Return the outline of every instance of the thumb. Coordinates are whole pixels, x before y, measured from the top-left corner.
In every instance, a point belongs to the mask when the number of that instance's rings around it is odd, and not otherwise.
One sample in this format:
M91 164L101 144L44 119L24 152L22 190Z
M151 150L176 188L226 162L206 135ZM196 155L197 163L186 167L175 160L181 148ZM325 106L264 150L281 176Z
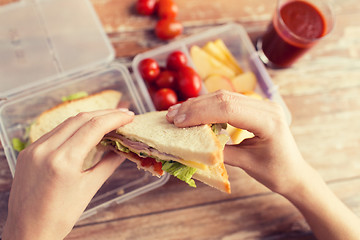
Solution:
M262 138L270 135L276 123L279 122L278 112L283 110L270 101L262 101L239 94L222 90L185 101L181 104L176 105L170 108L167 116L167 120L174 123L178 127L188 127L202 124L217 123L228 123L235 127L247 130Z
M250 156L249 151L244 150L240 148L236 145L227 145L224 149L224 162L229 165L239 167L246 171L246 170L251 169L251 168L253 164L251 164L252 158L252 156Z
M91 169L86 172L88 180L92 186L97 187L97 189L101 187L102 185L125 160L125 157L115 153L116 152L109 152L105 154L105 155L99 163Z

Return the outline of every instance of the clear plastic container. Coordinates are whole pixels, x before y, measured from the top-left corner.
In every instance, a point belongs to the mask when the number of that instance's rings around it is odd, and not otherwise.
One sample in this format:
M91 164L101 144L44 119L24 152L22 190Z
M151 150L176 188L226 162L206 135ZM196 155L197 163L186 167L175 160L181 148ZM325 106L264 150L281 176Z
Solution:
M233 23L230 23L225 25L217 27L211 29L171 43L167 45L154 49L138 55L134 59L132 65L136 81L136 82L140 83L144 82L138 70L139 63L146 58L152 58L158 61L159 65L164 66L166 65L166 59L169 54L174 51L179 50L183 52L188 57L190 66L195 67L190 56L190 48L195 45L200 47L204 46L207 42L222 39L225 44L244 71L251 71L257 76L257 85L255 91L264 97L277 102L282 106L286 115L289 125L291 121L291 115L287 107L279 93L277 88L273 83L264 65L260 60L256 51L250 40L248 35L241 25ZM148 98L148 91L144 84L141 84L142 88L138 89ZM199 94L203 94L207 92L204 84ZM152 101L149 97L146 101Z
M123 94L121 102L126 107L138 114L154 110L152 103L147 102L148 96L143 96L137 89L142 83L135 85L126 67L120 64L113 63L114 51L103 29L91 4L88 0L38 0L36 1L21 1L0 8L0 100L0 136L4 151L12 174L15 170L17 153L12 147L11 139L24 137L26 129L36 117L44 111L60 103L62 97L80 91L85 91L91 94L107 89L119 90ZM126 160L106 182L94 197L81 217L83 219L112 204L122 202L161 186L169 179L168 175L158 178L144 171L139 171L134 163Z
M106 89L113 89L123 92L122 102L137 114L155 110L145 84L138 71L138 65L141 60L148 57L156 58L163 66L167 55L174 50L181 50L189 57L189 48L195 44L201 46L210 40L222 39L245 71L250 70L256 74L258 81L257 91L266 97L282 104L290 122L291 117L287 108L263 65L259 59L245 31L239 24L227 24L138 55L134 58L133 65L135 79L132 79L126 67L120 64L113 63L114 57L114 51L89 0L23 0L0 8L0 137L11 172L14 174L17 154L11 143L12 138L24 136L26 129L39 114L61 102L61 97L80 91L86 91L91 94ZM87 217L112 204L125 201L165 184L169 177L168 175L158 178L136 168L135 164L128 161L120 166L94 197L80 219ZM207 91L202 88L202 94Z

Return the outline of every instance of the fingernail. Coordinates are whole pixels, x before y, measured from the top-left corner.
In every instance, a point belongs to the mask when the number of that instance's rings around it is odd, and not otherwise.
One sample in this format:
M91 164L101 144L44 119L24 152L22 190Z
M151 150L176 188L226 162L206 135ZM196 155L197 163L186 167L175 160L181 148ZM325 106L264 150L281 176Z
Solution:
M169 111L178 110L180 108L181 104L179 103L177 104L176 104L170 107L169 110Z
M172 106L171 106L168 111L167 116L168 117L172 118L177 115L179 109L181 104L177 104Z
M186 115L184 114L179 114L181 115L177 115L174 120L174 123L177 124L181 123L185 121Z
M125 108L118 108L118 112L119 111L131 116L135 114L133 113L135 112L129 111L129 109Z

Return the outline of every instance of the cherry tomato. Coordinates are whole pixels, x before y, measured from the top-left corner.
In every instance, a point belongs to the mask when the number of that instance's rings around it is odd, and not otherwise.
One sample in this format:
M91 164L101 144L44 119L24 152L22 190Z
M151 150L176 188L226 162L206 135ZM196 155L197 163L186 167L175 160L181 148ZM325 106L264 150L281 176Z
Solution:
M155 7L154 12L154 14L158 15L159 3L159 1L157 0L156 1L154 9Z
M175 90L176 84L176 73L172 71L167 70L160 72L160 73L158 77L155 81L157 87L162 88L170 88L174 90Z
M182 24L174 19L162 19L160 20L159 20L155 28L155 33L158 38L162 40L167 40L172 39L181 34L183 30L183 28Z
M155 11L155 5L156 7L157 0L138 0L136 4L136 9L139 14L148 16L153 14Z
M173 70L177 70L181 68L182 67L187 65L187 58L183 52L179 51L174 51L168 56L166 65L167 67L167 69Z
M154 84L149 84L147 85L147 89L149 93L149 94L151 97L155 95L153 94L155 94L158 89L159 91L159 88Z
M178 88L182 97L186 99L189 98L198 96L201 89L201 86L202 82L200 77L194 69L188 66L185 66L180 69L179 68L177 79Z
M158 64L155 59L148 58L143 60L139 63L139 70L141 75L143 79L149 83L153 83L160 73L160 69Z
M178 7L174 1L172 0L159 0L157 13L160 18L172 18L172 19L176 18L178 11Z
M178 99L176 93L172 89L166 88L162 88L155 93L153 97L154 104L156 108L158 111L165 110L166 110L171 106L177 103Z

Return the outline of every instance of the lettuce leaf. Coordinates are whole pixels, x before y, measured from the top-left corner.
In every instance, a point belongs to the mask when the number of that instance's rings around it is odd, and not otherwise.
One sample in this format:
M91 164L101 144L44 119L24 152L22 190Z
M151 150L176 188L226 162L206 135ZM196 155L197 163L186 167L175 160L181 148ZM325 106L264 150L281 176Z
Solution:
M190 167L174 161L161 161L162 163L162 170L169 173L170 174L187 183L192 187L196 187L195 181L192 178L193 174L195 173L197 169L195 168Z
M88 93L84 91L81 91L74 93L67 96L64 96L60 99L64 102L74 100L88 96Z
M140 156L141 157L149 157L153 158L157 161L162 163L162 170L187 183L192 187L196 187L195 181L192 178L193 174L195 173L197 169L195 168L189 167L178 162L172 161L164 161L153 156L150 156L146 154L141 152L139 153L133 152L136 154ZM111 145L113 146L120 151L124 152L129 153L130 151L127 147L123 146L119 141L107 139L103 139L100 143L104 146Z
M18 152L19 152L26 148L27 144L28 146L27 142L25 142L18 138L14 138L13 137L12 142L13 149L17 151Z
M212 131L217 135L220 134L220 133L222 129L226 129L227 127L227 123L214 123L216 124L212 124L211 127Z
M110 145L114 147L118 150L126 153L129 153L130 151L127 147L123 146L120 142L107 139L103 139L100 143L101 145L106 146Z

